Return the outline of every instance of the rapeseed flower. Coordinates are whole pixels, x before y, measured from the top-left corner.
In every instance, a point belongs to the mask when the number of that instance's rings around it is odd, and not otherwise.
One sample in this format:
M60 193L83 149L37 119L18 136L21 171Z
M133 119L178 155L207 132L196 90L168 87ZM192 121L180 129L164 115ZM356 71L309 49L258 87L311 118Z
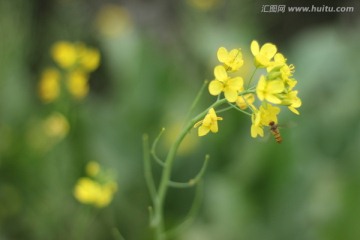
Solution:
M74 188L74 192L73 193L75 198L80 202L84 204L92 205L96 207L101 208L106 206L110 204L113 198L114 194L117 190L117 186L116 182L110 179L105 173L106 172L101 171L100 165L96 161L91 161L86 165L86 169L87 177L81 177L77 182Z
M65 41L59 41L53 45L51 51L52 57L57 64L62 68L67 70L80 69L86 72L91 72L95 70L99 66L100 60L100 52L96 49L87 47L84 43L73 43Z
M239 70L239 69L243 64L244 62L242 56L241 49L234 49L229 52L228 52L226 48L222 47L220 47L217 52L217 56L219 61L225 65L226 71L230 71L230 72Z
M84 98L87 94L89 90L88 82L88 78L87 74L81 71L74 71L70 73L67 80L67 87L72 96L73 96L78 99L80 99Z
M284 91L285 87L283 82L281 79L275 80L267 81L265 76L262 75L259 80L258 84L257 85L256 92L258 97L261 101L265 100L272 103L276 104L280 104L281 103L281 99L279 98L278 94Z
M230 102L234 102L237 100L239 91L243 89L243 78L239 77L230 78L227 73L224 67L220 65L215 67L214 71L215 79L210 82L209 86L209 90L210 94L216 96L223 92L226 99Z
M222 120L222 118L217 116L215 110L212 108L210 108L204 119L198 122L194 125L195 128L198 127L198 136L203 136L207 135L210 131L214 133L217 133L218 131L218 125L217 121Z
M110 182L105 184L101 184L87 177L84 177L79 179L75 186L74 193L75 198L80 202L84 204L94 205L96 207L101 208L109 205L112 200L113 195L116 191L117 187L115 182Z
M38 90L39 88L39 95L42 101L46 103L49 103L53 101L57 98L59 97L60 91L60 72L53 68L48 68L43 71L43 72L40 80Z
M272 59L275 55L277 51L277 47L273 44L269 43L265 43L260 49L260 47L258 42L254 40L251 44L251 51L252 53L255 58L255 66L261 68L266 68L272 65L271 59L272 61Z

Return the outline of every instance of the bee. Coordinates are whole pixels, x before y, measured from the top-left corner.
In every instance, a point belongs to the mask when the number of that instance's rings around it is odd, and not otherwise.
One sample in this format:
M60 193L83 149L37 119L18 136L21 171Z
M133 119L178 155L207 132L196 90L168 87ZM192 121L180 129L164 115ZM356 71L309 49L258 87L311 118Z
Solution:
M273 135L277 143L281 143L282 142L282 138L280 132L278 128L278 125L274 123L276 122L272 121L269 124L269 125L271 132Z

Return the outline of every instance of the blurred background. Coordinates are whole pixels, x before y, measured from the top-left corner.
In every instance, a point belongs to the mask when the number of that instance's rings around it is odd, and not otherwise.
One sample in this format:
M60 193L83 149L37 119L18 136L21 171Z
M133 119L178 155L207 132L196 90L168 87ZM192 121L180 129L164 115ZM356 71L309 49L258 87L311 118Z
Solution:
M250 135L250 118L234 110L220 114L225 120L219 123L220 132L199 139L194 131L188 136L178 154L173 173L173 180L185 181L193 177L201 167L205 154L210 154L209 166L205 175L201 206L194 222L172 239L185 240L299 239L304 240L360 239L360 57L360 27L359 2L339 0L327 1L243 0L239 1L213 0L150 1L70 0L0 0L0 239L119 239L118 231L127 239L152 239L148 226L148 208L150 201L143 176L141 135L147 132L152 141L164 126L166 130L159 144L158 155L163 156L183 124L185 114L204 80L213 79L213 67L217 64L216 51L221 46L228 48L242 48L245 60L250 59L243 68L245 79L252 70L250 43L254 38L261 43L273 42L296 68L297 88L303 103L299 117L284 109L279 121L289 126L281 129L283 143L278 145L273 138L252 139ZM58 41L81 42L100 51L100 66L90 74L88 95L82 100L72 100L67 103L67 111L55 104L41 102L38 87L43 69L57 66L51 56L51 47ZM86 176L85 167L89 161L97 161L117 182L117 190L109 206L98 208L82 204L74 197L73 190L79 178ZM192 205L195 189L170 189L165 210L167 227L171 228L181 223ZM350 6L356 9L351 13L261 13L262 6L268 4L295 6ZM206 92L198 105L197 112L210 105L215 99ZM67 123L53 126L48 122L53 113L62 115ZM154 175L159 176L160 168L154 164Z

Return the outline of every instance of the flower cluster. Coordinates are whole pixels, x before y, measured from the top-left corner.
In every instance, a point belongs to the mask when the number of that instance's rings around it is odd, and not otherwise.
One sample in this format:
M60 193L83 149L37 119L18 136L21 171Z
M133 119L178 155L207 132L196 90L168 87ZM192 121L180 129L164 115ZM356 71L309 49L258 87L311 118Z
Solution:
M109 177L104 175L104 174L101 170L99 164L93 161L87 164L86 169L87 177L83 177L78 180L75 186L74 191L74 195L77 200L82 203L92 205L99 208L105 207L111 203L113 196L117 189L117 185L115 181L107 179Z
M240 111L250 116L252 121L251 134L253 138L264 135L263 128L271 123L277 124L278 120L277 117L281 110L277 105L287 106L289 110L298 115L300 111L296 110L302 105L300 98L297 96L298 92L294 88L297 82L293 77L295 67L291 64L287 64L287 60L284 55L278 52L276 46L270 43L266 43L260 47L258 42L253 40L250 47L254 60L255 72L259 69L265 69L265 73L260 76L256 85L250 86L255 74L253 74L245 89L243 77L238 76L238 71L244 64L241 49L233 49L229 51L223 47L219 47L217 55L220 64L214 67L214 73L215 79L210 82L208 89L211 95L218 96L218 100L210 107L208 112L204 114L205 118L201 121L197 122L194 127L199 127L198 132L198 136L203 136L210 132L218 132L218 127L217 121L222 119L216 115L214 107L225 103L229 104L231 108L235 108ZM220 98L223 93L224 99ZM256 94L258 101L256 101L255 94Z
M100 54L97 49L91 48L82 43L72 43L64 41L61 41L56 43L52 46L51 53L52 58L60 69L54 67L46 68L43 72L39 84L39 94L42 101L46 103L54 102L60 96L62 89L67 89L71 96L77 99L82 99L87 95L89 88L88 83L89 75L92 71L96 70L100 62Z

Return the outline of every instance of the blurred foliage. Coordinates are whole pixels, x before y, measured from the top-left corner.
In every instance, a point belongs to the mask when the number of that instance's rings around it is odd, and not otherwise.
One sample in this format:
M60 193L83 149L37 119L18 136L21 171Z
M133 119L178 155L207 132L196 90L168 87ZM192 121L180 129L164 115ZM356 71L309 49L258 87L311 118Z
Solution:
M279 14L265 14L260 12L263 2L246 0L238 1L214 0L159 1L33 0L0 0L0 239L119 239L118 231L127 239L152 239L148 227L148 211L149 199L142 172L141 136L146 131L153 140L163 126L167 129L159 146L160 155L164 154L180 127L193 98L205 79L211 80L218 47L242 47L245 59L251 39L274 42L296 67L299 94L303 101L299 119L288 113L279 120L290 127L281 129L284 141L280 146L273 139L255 140L250 137L250 122L245 116L230 112L225 113L226 124L220 123L220 132L200 139L196 137L196 130L189 135L177 158L173 175L174 180L186 181L200 169L205 153L211 155L204 181L204 197L201 209L194 223L183 231L177 239L195 240L232 239L359 239L360 205L360 94L360 60L357 56L360 49L360 21L358 12L359 4L354 1L334 1L323 3L334 6L355 6L355 13ZM83 42L99 50L101 57L100 67L90 75L90 94L82 101L71 101L66 112L54 105L42 103L38 95L38 85L43 68L55 65L50 55L51 45L58 41ZM110 206L100 209L83 205L73 197L75 183L85 175L85 165L91 161L96 161L106 169L111 169L117 182L117 191ZM166 216L169 228L178 224L185 216L194 197L194 189L178 190L170 190L166 205ZM205 93L199 106L214 100ZM304 5L299 1L290 1L293 6ZM244 66L244 75L249 74L250 67ZM51 121L55 122L55 127L46 128ZM291 4L280 0L273 4ZM161 172L156 168L154 174Z

